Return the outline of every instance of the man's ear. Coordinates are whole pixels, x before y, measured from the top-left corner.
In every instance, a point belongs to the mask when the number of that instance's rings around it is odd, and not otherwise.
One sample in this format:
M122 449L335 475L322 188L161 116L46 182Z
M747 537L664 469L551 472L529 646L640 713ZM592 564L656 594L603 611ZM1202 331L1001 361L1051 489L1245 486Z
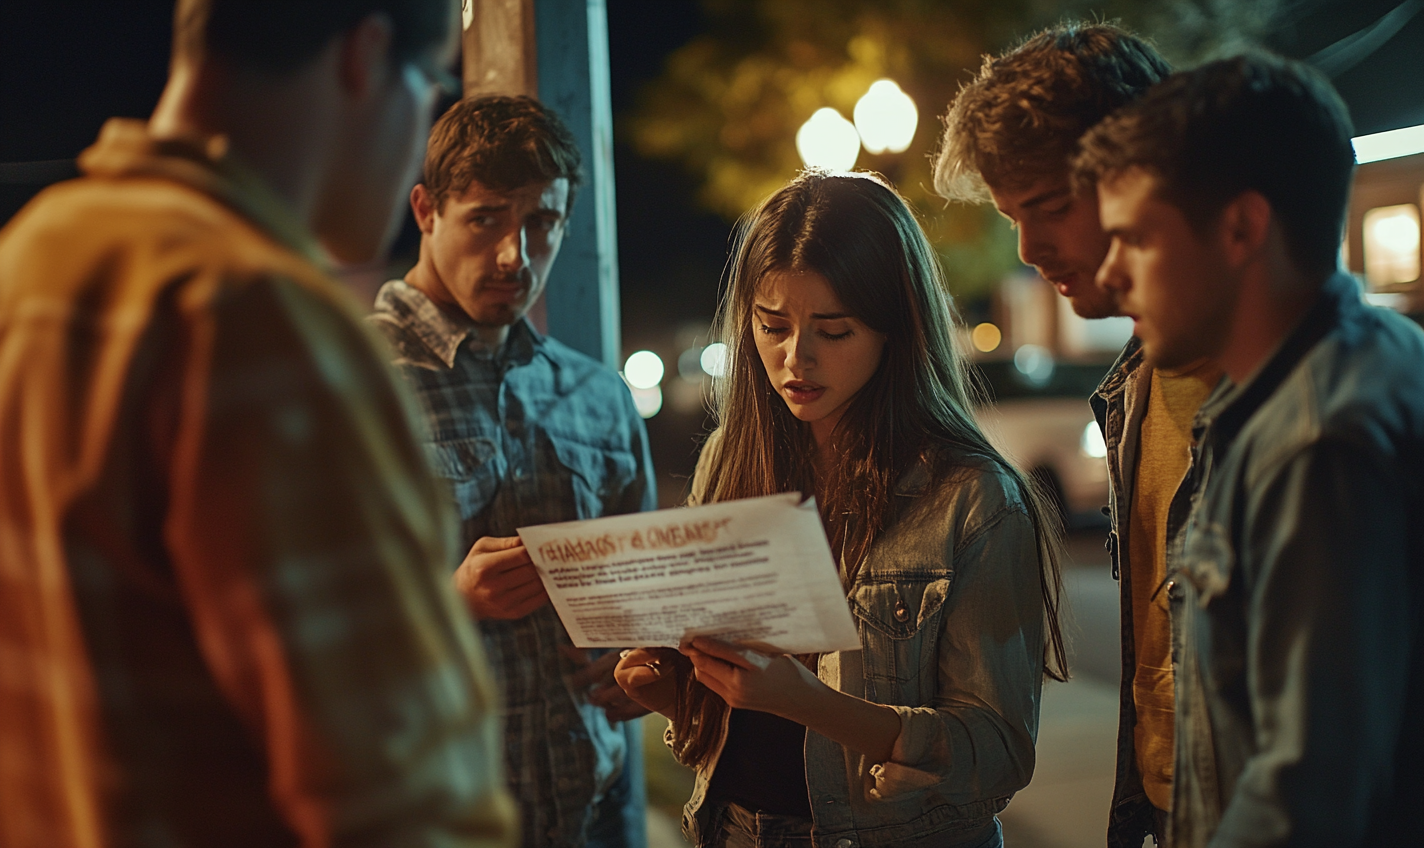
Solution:
M388 16L383 13L373 13L363 18L338 38L338 58L341 83L347 93L358 99L363 99L386 83L395 69L390 66L390 50L393 34L393 26Z
M432 195L423 183L417 183L412 189L410 196L410 205L415 219L421 232L425 235L432 235L435 217L437 212L436 204Z
M1228 260L1236 266L1257 255L1265 248L1273 218L1273 211L1269 201L1257 191L1249 190L1242 193L1228 203L1222 211L1219 220L1219 234Z

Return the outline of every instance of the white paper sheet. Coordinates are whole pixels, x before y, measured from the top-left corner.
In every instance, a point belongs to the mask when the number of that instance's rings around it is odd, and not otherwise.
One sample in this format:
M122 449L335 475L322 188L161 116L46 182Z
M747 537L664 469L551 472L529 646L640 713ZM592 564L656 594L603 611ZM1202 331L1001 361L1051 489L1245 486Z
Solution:
M580 647L676 647L683 638L708 635L770 653L810 653L860 649L860 643L813 499L801 505L799 493L779 495L691 507L524 528L518 531L574 644Z

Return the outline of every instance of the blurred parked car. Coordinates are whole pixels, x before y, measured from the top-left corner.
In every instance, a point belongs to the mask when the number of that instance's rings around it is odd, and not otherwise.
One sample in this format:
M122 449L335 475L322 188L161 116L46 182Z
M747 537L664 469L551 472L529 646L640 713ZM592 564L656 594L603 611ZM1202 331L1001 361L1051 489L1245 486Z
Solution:
M977 362L974 366L985 401L975 414L987 437L1004 455L1037 480L1058 509L1067 527L1073 528L1103 524L1108 492L1105 442L1087 401L1110 365L1054 362L1045 350L1020 348L1014 360Z

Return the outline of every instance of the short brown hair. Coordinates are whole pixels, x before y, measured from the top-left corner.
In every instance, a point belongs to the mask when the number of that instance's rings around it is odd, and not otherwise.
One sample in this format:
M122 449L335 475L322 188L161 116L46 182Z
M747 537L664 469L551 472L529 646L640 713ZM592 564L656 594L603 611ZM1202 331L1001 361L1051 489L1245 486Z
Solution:
M199 56L209 51L239 65L277 73L293 71L316 57L337 35L347 31L370 14L383 14L390 19L392 30L391 56L403 62L444 41L453 20L451 0L179 0L175 8L174 50L178 56Z
M959 91L945 118L945 131L934 169L935 190L944 198L968 202L989 201L988 184L1018 187L1045 176L1066 175L1079 138L1091 127L1171 73L1171 68L1150 43L1110 23L1064 23L1029 37L1017 47L996 58L986 57L978 76Z
M570 183L566 213L572 208L577 188L581 181L581 156L573 135L556 114L531 97L494 95L465 99L455 104L437 121L431 132L424 165L422 181L439 210L450 195L462 195L474 181L495 191L508 191L530 184L565 178Z
M1170 77L1137 102L1097 126L1082 139L1082 152L1075 158L1073 177L1080 183L1109 179L1137 167L1154 177L1156 195L1178 209L1198 233L1205 231L1229 202L1245 191L1256 191L1266 198L1282 229L1292 261L1305 273L1329 272L1336 267L1355 159L1351 138L1353 131L1347 108L1328 80L1318 71L1302 63L1260 51L1217 61Z

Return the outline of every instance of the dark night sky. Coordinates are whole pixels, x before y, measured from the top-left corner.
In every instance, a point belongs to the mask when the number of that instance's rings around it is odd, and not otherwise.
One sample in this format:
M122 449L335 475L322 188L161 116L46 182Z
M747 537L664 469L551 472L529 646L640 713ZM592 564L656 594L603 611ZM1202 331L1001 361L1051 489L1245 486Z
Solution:
M717 281L726 252L730 226L718 216L698 210L693 200L694 182L675 164L641 159L620 136L615 145L615 169L618 207L619 249L625 335L633 342L649 325L711 317L716 303ZM609 2L610 60L615 127L622 132L621 117L634 107L639 86L660 75L666 56L701 32L703 23L698 0Z
M9 0L0 16L0 163L71 158L94 140L102 121L110 115L147 116L156 101L166 74L172 0L109 0L100 4L47 0ZM632 333L654 320L709 318L715 305L716 285L729 228L718 216L698 212L692 201L693 181L676 165L642 160L620 140L615 152L625 324ZM660 74L666 55L698 34L703 24L697 0L615 0L609 3L611 74L615 117L632 108L639 86ZM7 217L29 191L0 185L0 221ZM685 293L672 297L671 285Z

